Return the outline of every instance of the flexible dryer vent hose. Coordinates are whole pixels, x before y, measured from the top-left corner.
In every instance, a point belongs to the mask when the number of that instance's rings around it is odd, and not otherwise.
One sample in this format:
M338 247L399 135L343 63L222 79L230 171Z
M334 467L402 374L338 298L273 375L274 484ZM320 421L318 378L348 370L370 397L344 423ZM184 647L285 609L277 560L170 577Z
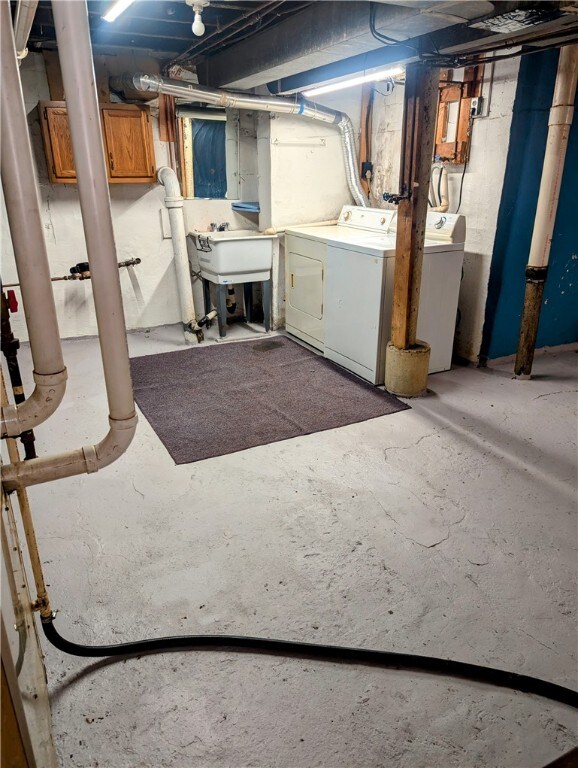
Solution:
M110 78L111 90L127 94L160 93L186 99L214 105L219 107L252 110L291 115L323 122L336 127L340 133L344 160L346 179L351 195L358 206L367 207L368 203L359 179L355 143L355 133L351 120L348 115L300 97L261 96L247 93L214 89L186 81L141 73L129 74Z

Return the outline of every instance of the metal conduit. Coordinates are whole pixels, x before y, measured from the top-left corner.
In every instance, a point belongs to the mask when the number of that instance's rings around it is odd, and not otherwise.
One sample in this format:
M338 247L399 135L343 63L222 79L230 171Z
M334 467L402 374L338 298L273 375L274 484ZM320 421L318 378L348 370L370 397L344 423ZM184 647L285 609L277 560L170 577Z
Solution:
M356 205L367 208L367 200L360 183L357 172L357 160L355 150L355 134L351 120L346 114L298 97L261 96L210 88L181 80L165 78L158 76L139 73L134 75L124 75L119 78L111 78L111 86L115 91L132 90L159 93L227 108L245 109L300 116L323 122L337 127L341 135L347 183Z

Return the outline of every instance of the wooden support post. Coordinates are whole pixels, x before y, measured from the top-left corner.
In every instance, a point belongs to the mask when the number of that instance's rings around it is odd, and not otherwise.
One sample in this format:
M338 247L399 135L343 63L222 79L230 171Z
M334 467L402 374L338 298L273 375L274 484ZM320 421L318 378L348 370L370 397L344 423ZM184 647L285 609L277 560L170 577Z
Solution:
M404 101L404 115L400 183L402 198L399 203L397 222L396 255L393 298L391 343L399 349L408 349L415 345L428 198L437 106L439 71L421 64L412 64L407 67Z
M371 160L372 154L371 138L372 132L372 119L374 94L373 83L366 83L362 89L361 114L361 127L359 147L359 172L361 185L369 198L369 185L367 180L363 175L363 162Z
M43 50L43 56L50 95L50 100L55 101L65 101L64 87L63 86L59 59L57 51L53 51Z

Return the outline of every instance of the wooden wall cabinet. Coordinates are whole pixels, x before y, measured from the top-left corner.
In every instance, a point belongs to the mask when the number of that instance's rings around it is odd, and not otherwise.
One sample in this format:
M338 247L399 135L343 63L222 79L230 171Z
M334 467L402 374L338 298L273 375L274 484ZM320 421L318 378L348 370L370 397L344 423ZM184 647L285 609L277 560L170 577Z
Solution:
M104 148L109 183L151 183L156 181L156 174L152 128L148 108L135 105L115 104L100 104L100 111L103 130ZM76 183L76 177L72 148L67 116L66 102L39 102L40 116L43 140L47 163L49 180L53 183Z

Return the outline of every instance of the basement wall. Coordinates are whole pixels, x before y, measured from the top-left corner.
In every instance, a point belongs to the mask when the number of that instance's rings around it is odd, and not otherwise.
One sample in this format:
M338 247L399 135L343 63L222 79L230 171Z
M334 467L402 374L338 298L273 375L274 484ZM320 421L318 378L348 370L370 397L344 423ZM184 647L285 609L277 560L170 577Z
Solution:
M328 124L286 115L272 115L260 112L258 116L257 131L260 215L259 220L260 229L271 227L282 228L287 226L336 219L343 205L352 203L346 179L340 133L337 128ZM273 273L273 300L272 323L274 328L284 327L285 321L284 235L281 235L274 252ZM359 131L361 106L361 88L353 88L342 92L318 97L320 104L349 114L357 136Z
M157 184L121 184L109 186L113 221L119 261L138 257L143 260L140 265L119 271L127 329L139 329L180 322L180 314L172 245L164 203L164 188ZM22 82L40 188L41 214L44 223L51 273L54 277L67 275L71 266L87 259L77 188L75 184L50 184L48 177L37 106L39 101L51 100L44 60L41 54L31 53L22 62ZM97 329L92 298L92 283L88 281L54 281L53 287L61 336L65 338L96 335ZM185 200L185 215L188 228L208 229L211 222L229 221L232 229L257 227L256 220L250 221L232 211L230 200ZM245 118L241 120L242 145L240 170L247 182L241 184L241 195L255 196L256 188L255 170L256 166L255 125ZM17 278L3 197L1 207L1 234L2 278L4 283L16 282ZM168 144L159 141L156 111L151 107L156 167L169 164ZM11 316L14 333L22 340L28 339L23 310ZM196 309L201 317L204 309L200 303Z
M459 321L456 334L455 352L458 356L476 362L480 353L485 308L498 215L509 147L513 105L516 94L519 58L496 63L492 78L489 66L486 70L483 94L489 109L485 116L474 119L470 157L464 178L460 213L465 215L467 229L463 275L459 303ZM376 93L372 127L372 142L375 179L374 190L376 197L372 205L384 205L381 196L383 191L398 191L403 103L403 87L396 86L392 94L385 96ZM450 212L456 212L463 166L449 167Z
M512 133L507 162L506 179L503 190L497 227L488 295L482 358L498 358L514 354L517 348L525 288L525 270L530 249L548 131L548 121L553 94L559 56L558 51L553 50L525 57L521 65L512 123ZM548 271L537 339L537 347L564 345L578 340L578 226L577 214L578 188L578 121L575 115L570 132L557 212L552 238Z
M295 117L257 113L242 113L239 173L241 200L260 200L261 216L243 216L232 212L229 200L185 200L185 212L188 228L206 230L212 222L229 222L232 229L278 227L336 218L343 204L352 202L345 177L339 131L328 125ZM489 102L489 115L475 119L470 160L465 176L461 209L467 220L467 238L456 345L457 355L475 361L479 356L490 266L509 143L510 129L519 63L515 60L497 63L492 84L487 77L483 92ZM141 257L142 265L120 271L127 328L136 329L180 322L172 245L168 232L161 185L110 185L111 202L119 260ZM49 184L36 103L50 98L42 55L32 53L22 63L22 78L40 184L43 217L52 275L66 275L71 265L87 259L76 186ZM373 120L374 205L382 205L381 191L397 189L401 138L403 88L398 86L390 96L376 95ZM96 335L90 281L61 281L53 285L62 337ZM282 234L275 250L273 270L273 327L283 327L285 319L284 251ZM359 136L361 89L356 88L319 98L321 103L349 114ZM17 281L9 236L2 204L2 268L4 283ZM157 119L152 109L157 168L168 163L167 145L159 141ZM462 167L450 170L451 212L457 205ZM13 316L14 331L24 341L27 337L22 311Z

